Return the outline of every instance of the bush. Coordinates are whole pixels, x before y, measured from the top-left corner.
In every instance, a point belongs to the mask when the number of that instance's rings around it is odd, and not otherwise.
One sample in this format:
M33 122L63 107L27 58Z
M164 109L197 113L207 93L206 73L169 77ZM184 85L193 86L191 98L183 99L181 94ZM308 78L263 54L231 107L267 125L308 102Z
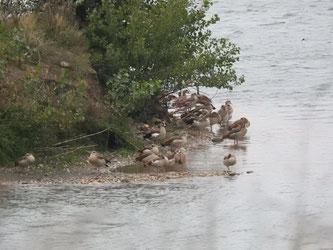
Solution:
M148 1L136 0L122 1L111 0L103 1L101 5L93 10L89 16L89 22L85 32L90 41L93 52L92 60L100 78L105 83L125 68L128 72L132 84L139 82L161 82L160 91L172 91L191 86L205 86L231 89L234 85L241 84L244 80L242 76L238 77L233 67L234 63L238 61L239 48L224 38L213 38L208 27L219 20L217 14L210 18L206 18L206 12L211 5L211 1L203 1L202 5L193 0L167 0Z
M84 90L84 84L79 82L75 89L64 74L59 83L54 82L47 84L40 79L40 66L32 70L27 70L25 80L17 82L11 82L5 85L0 91L0 121L1 139L0 146L3 150L0 162L7 162L9 158L13 159L19 155L23 155L27 152L31 152L36 147L40 147L52 145L61 139L75 135L78 131L74 129L76 124L85 120L83 109L85 102L83 96Z

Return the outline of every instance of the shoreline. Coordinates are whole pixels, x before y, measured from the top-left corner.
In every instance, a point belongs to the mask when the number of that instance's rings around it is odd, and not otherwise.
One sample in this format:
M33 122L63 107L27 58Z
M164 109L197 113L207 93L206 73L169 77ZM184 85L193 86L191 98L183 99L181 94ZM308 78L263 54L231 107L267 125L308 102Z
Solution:
M80 176L63 178L63 177L54 178L50 178L46 177L40 179L36 178L31 178L11 180L2 181L0 178L0 185L4 185L45 184L107 184L124 183L147 182L152 182L165 181L171 179L191 178L198 177L210 177L217 176L232 177L238 175L244 174L244 173L248 174L252 173L251 171L239 173L234 172L230 171L222 171L207 170L203 171L195 171L177 172L149 173L138 173L132 174L124 173L120 173L105 175Z
M141 164L135 161L135 155L126 155L128 156L114 155L111 166L98 169L86 163L86 157L82 157L82 161L71 164L65 164L61 167L45 168L39 165L28 169L23 169L19 167L4 167L0 168L0 185L21 184L88 184L111 183L125 183L141 181L164 181L168 179L175 179L191 177L226 176L241 174L239 173L224 171L221 164L221 171L214 171L210 170L200 171L189 170L186 166L177 166L167 171L166 169L159 169L153 166L145 167ZM212 143L211 139L213 135L211 132L205 131L203 136L195 136L193 130L189 130L191 135L185 148L185 151L208 145Z

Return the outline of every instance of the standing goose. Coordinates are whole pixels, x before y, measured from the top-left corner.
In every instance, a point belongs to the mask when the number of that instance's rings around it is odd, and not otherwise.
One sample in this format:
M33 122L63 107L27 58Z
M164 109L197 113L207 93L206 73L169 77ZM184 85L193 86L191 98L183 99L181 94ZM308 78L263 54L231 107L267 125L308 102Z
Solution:
M228 155L224 157L223 163L228 169L228 171L230 171L229 167L235 165L236 163L236 157L231 154L228 154Z
M238 144L238 140L239 140L243 139L247 132L247 127L246 129L245 125L240 125L230 131L226 134L222 136L222 140L226 138L229 138L234 140L234 144Z
M198 120L194 120L192 126L193 127L194 127L200 130L205 128L209 126L210 126L210 122L209 118L201 118Z
M218 114L220 113L214 112L212 113L209 115L208 114L208 118L210 122L211 132L213 132L212 127L214 126L212 125L219 124L220 124L222 119L221 120L221 116Z
M232 117L233 110L231 101L229 100L228 99L225 103L227 111L229 115L229 119L233 118Z
M224 105L223 104L219 110L218 111L219 116L220 114L221 120L221 125L227 124L230 119L230 115L229 114L226 106Z
M23 167L28 167L34 163L35 162L35 158L31 153L27 153L27 154L18 160L19 161L15 163L16 167L17 165Z
M250 123L248 119L244 117L242 117L242 118L236 121L230 126L228 128L229 132L230 131L233 129L238 127L239 126L245 126L247 129L250 125Z

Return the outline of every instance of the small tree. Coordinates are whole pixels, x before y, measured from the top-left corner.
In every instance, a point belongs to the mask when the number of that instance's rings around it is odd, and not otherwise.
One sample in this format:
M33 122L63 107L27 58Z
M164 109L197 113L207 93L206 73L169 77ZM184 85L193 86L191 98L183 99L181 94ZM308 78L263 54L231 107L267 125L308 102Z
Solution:
M232 89L234 85L241 84L244 80L243 76L238 77L233 67L234 63L239 60L238 56L240 49L225 38L213 38L209 26L216 23L219 19L217 15L207 18L206 13L212 2L207 0L200 5L191 0L129 0L125 1L113 0L104 0L101 5L93 10L90 14L86 34L90 40L93 53L92 60L102 82L106 83L122 70L126 70L129 75L129 80L126 84L145 82L159 82L159 91L154 91L154 97L162 93L172 92L190 86L203 86Z

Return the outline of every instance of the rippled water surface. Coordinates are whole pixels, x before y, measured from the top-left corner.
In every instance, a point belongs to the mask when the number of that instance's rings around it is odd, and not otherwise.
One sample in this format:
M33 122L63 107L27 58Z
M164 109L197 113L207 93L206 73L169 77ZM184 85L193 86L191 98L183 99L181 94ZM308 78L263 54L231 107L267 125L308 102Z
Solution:
M219 14L222 21L213 27L215 36L226 36L242 48L241 61L237 66L238 70L246 75L247 83L231 92L211 90L203 90L214 98L214 103L218 106L227 99L232 100L234 108L233 120L245 116L252 122L247 137L238 148L232 148L232 141L207 146L199 150L188 152L188 166L193 169L221 169L223 156L231 151L239 159L235 168L238 172L251 170L255 173L230 178L216 177L180 179L156 183L93 185L29 185L0 187L0 249L246 249L333 249L333 149L333 2L328 0L263 1L225 0L216 2L210 12Z

